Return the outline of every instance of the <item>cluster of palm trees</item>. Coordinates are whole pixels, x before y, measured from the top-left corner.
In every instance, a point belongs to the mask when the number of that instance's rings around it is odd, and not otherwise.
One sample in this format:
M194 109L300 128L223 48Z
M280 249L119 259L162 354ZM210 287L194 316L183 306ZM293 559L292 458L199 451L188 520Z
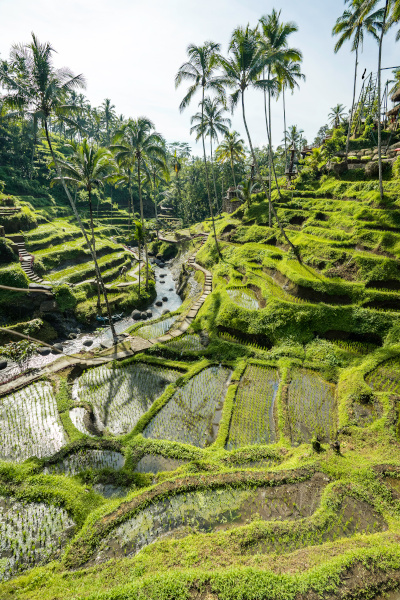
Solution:
M55 150L49 126L50 120L58 118L65 121L72 110L67 101L76 90L85 86L85 79L80 75L75 75L68 69L55 69L53 62L53 49L49 43L41 43L33 33L32 41L27 44L14 46L11 55L13 63L2 62L0 66L0 82L7 92L2 101L11 108L29 114L34 121L42 123L52 159L52 164L57 174L53 181L62 185L75 217L78 222L94 263L98 288L98 307L100 307L100 292L103 295L114 341L117 339L106 290L97 260L93 220L92 194L94 189L103 186L105 182L111 180L121 184L125 182L130 190L131 209L133 213L132 184L134 169L139 190L140 220L136 225L138 241L144 245L146 260L146 290L148 286L148 261L143 209L142 187L144 179L155 179L158 171L166 169L166 150L164 138L155 130L152 122L144 117L124 122L116 132L109 148L99 147L94 140L71 141L68 158L63 157ZM91 232L90 238L83 224L71 190L81 187L87 192L90 216ZM111 134L110 126L105 129ZM110 112L113 106L107 106Z
M269 15L263 16L255 27L238 27L232 32L227 56L222 56L219 44L207 40L202 46L189 45L187 50L188 60L179 68L175 81L177 87L187 80L189 87L179 107L182 112L189 104L198 90L201 94L200 108L202 113L198 113L191 119L197 124L192 129L202 141L209 205L217 254L220 255L215 226L208 174L205 141L206 134L210 137L210 142L219 133L226 133L223 150L217 149L217 155L220 160L230 160L233 171L233 156L240 157L241 150L237 145L238 139L229 138L225 129L229 124L228 119L222 117L223 110L229 105L233 113L240 100L244 125L257 179L269 202L269 227L274 217L286 241L297 255L297 251L289 239L280 222L271 198L273 175L279 192L279 187L275 171L272 150L272 133L271 100L282 95L285 121L284 131L285 153L287 154L285 91L295 89L304 76L301 72L302 53L297 49L289 45L289 36L298 30L297 24L281 22L280 13L274 10ZM263 92L267 145L269 149L269 168L268 189L261 174L246 119L245 104L245 93L252 88ZM212 122L206 112L206 108L214 111L214 118ZM206 93L214 94L213 98L206 97ZM217 115L219 123L217 129L215 119ZM236 144L236 149L231 148Z
M378 128L379 181L381 201L383 197L382 160L382 130L381 117L382 103L381 84L382 52L384 37L388 31L400 21L400 0L344 0L348 6L344 12L337 20L332 33L338 37L334 52L338 52L346 41L351 42L351 51L355 53L355 62L352 103L349 118L349 123L346 144L346 161L348 155L349 143L354 115L359 54L362 50L365 35L369 34L378 42L377 86L378 108L377 122ZM400 40L400 30L395 38Z

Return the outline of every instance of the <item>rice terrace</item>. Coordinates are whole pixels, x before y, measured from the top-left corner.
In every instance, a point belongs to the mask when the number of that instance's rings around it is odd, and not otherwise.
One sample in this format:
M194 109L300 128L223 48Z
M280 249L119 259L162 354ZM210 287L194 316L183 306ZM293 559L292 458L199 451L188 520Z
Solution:
M265 2L130 2L58 3L1 0L0 47L0 600L400 600L400 64L400 0L344 0Z

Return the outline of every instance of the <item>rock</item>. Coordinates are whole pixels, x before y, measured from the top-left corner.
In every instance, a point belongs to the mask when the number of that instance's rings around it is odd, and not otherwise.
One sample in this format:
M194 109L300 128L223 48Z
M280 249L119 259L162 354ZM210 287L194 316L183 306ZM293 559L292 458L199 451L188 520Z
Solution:
M166 273L161 273L160 272L159 277L162 278L166 277Z
M146 312L141 312L141 318L142 320L146 320L148 317L148 316Z
M59 343L53 344L52 354L58 354L60 352L63 352L63 348L62 344ZM57 352L58 349L59 352Z
M161 279L159 282L160 284L164 284L165 282L165 281Z
M29 283L28 288L31 289L36 289L52 291L50 286L34 283Z
M158 265L160 268L164 268L165 267L165 263L161 261L160 261Z
M45 301L40 304L40 311L43 312L50 312L57 311L58 309L57 303L55 301L49 300L51 301Z
M173 291L173 288L169 288L169 291Z
M9 363L5 360L0 360L0 370L2 370L6 368L8 364Z
M88 347L92 345L93 344L93 340L89 339L88 339L84 341L83 344L83 345Z
M152 317L152 313L153 314L151 310L149 309L145 311L147 312L146 313L148 318Z
M156 307L157 306L161 306L163 305L162 301L159 300L155 302Z
M43 356L49 355L51 351L50 348L46 347L39 347L37 350L38 354L39 354Z
M135 320L140 320L141 318L141 312L138 310L136 309L132 311L131 317Z
M75 333L71 333L68 335L68 339L71 340L73 340L77 338L77 334Z
M347 172L348 168L346 163L344 160L343 162L337 163L328 163L328 166L329 170L333 171L335 174L340 175L346 172Z
M168 301L168 297L164 296L162 299L163 302L167 302Z
M170 313L170 310L166 309L162 312L162 315L165 315Z

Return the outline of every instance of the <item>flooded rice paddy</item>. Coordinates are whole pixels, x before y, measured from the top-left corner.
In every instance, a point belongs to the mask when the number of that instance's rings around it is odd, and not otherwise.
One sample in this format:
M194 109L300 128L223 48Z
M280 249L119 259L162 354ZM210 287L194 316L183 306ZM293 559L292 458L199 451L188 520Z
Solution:
M39 564L42 564L58 557L68 538L74 532L74 523L63 509L42 503L23 503L12 498L0 497L0 581L8 579L20 572Z
M163 439L185 443L200 447L204 447L215 441L217 434L228 383L231 375L231 370L221 367L214 366L205 369L191 379L180 389L174 395L169 401L152 420L143 432L144 436L148 438Z
M56 401L51 384L46 382L36 382L21 390L0 399L0 458L4 460L20 462L34 456L40 458L52 455L66 444L66 440L60 417L58 413Z
M114 367L103 366L89 370L74 383L73 390L73 397L79 402L84 402L92 404L96 418L96 424L99 430L107 429L115 435L119 435L130 432L143 414L148 411L152 404L164 391L166 387L181 375L178 371L151 366L146 364L134 363L134 364L122 367Z
M136 330L135 330L134 334L147 339L157 338L162 336L169 331L175 322L178 318L178 314L174 316L165 318L165 319L156 323L142 326Z
M259 307L259 303L255 294L252 290L245 288L232 288L227 290L227 294L234 303L243 308L250 310L257 310Z
M118 452L107 450L87 449L83 449L60 460L56 463L50 464L43 471L48 474L63 474L72 476L78 473L89 469L94 470L99 470L107 468L118 471L124 466L125 460L124 456Z
M152 473L156 474L163 471L174 471L179 467L186 463L186 461L172 458L164 457L160 455L153 455L149 454L142 457L136 465L135 470L142 473Z

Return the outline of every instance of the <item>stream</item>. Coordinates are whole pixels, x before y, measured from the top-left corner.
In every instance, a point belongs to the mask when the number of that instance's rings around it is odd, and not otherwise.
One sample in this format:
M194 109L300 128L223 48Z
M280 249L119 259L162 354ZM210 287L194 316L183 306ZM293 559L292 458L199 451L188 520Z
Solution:
M153 262L152 267L155 275L157 296L154 301L146 310L152 310L152 317L142 321L143 324L159 318L166 311L174 312L182 305L182 298L176 293L181 266L186 262L193 250L189 250L182 253L175 259L165 262L162 268ZM81 351L87 352L104 344L110 343L112 339L110 327L100 327L93 332L83 332L74 339L57 339L54 343L62 343L64 355L76 354ZM47 355L41 355L35 352L28 364L28 369L39 369L55 361L61 355L51 353ZM14 363L9 362L8 366L0 372L0 384L5 383L19 374L18 366ZM133 325L140 322L128 316L114 323L117 334L121 334ZM202 289L197 282L192 274L188 282L189 295L194 296ZM89 341L93 342L89 347L84 344ZM161 301L163 306L156 306ZM163 297L169 298L163 302Z

